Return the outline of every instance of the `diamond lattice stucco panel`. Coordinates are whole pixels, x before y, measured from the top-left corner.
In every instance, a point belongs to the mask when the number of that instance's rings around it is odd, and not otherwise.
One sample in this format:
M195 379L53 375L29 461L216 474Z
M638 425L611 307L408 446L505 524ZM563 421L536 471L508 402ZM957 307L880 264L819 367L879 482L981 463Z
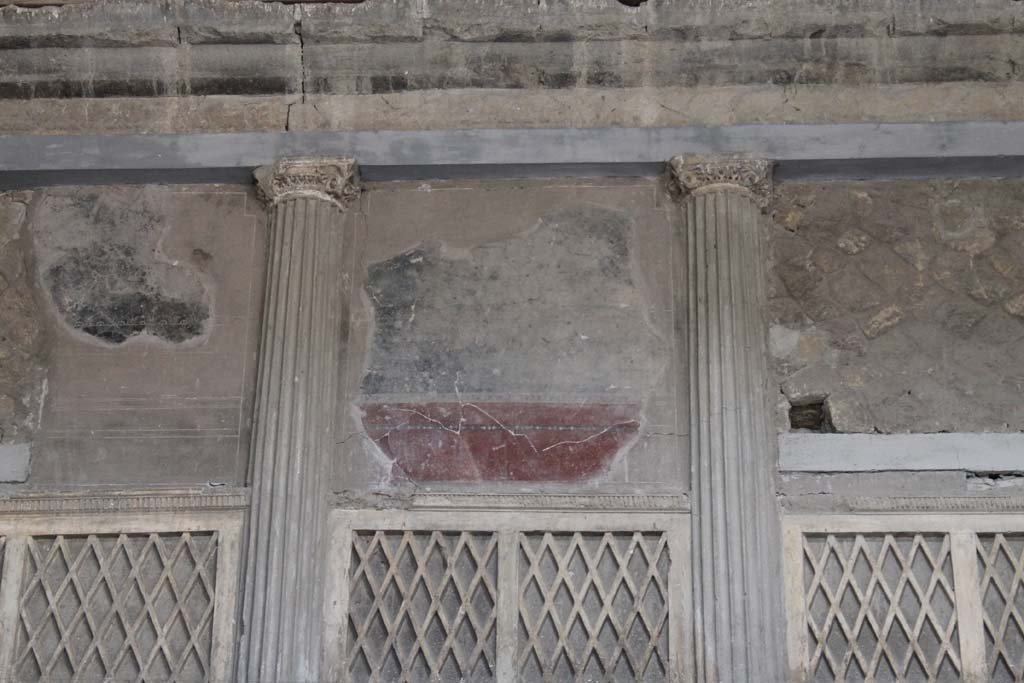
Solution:
M329 566L334 567L326 592L325 678L332 680L387 682L488 681L691 681L693 662L689 594L689 526L686 514L654 513L639 507L670 502L656 497L565 496L541 494L452 497L446 494L415 499L433 509L391 510L335 510L331 516ZM546 510L546 505L571 503L589 508Z
M349 675L352 681L495 681L496 630L497 534L482 532L410 531L357 531L353 536L349 586Z
M986 651L986 670L992 681L1024 681L1024 534L980 534L977 538L977 557L981 589Z
M808 649L805 655L810 681L871 680L959 681L963 670L960 655L957 613L949 535L938 533L899 534L807 534L803 540L805 613Z
M99 680L109 679L201 681L209 678L218 544L218 532L172 533L139 534L63 535L29 537L18 607L14 669L19 681Z
M599 533L533 533L521 533L519 545L519 627L517 661L520 681L550 680L567 681L616 680L670 681L668 662L669 639L667 586L669 557L665 534L633 532Z

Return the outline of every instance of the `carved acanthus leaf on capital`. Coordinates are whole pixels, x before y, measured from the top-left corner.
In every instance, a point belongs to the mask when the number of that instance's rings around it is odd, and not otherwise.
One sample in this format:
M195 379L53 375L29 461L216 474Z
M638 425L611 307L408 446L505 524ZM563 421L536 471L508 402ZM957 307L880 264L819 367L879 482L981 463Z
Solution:
M298 158L280 160L276 164L258 168L254 171L258 193L263 200L272 205L284 200L299 197L313 197L334 203L342 210L346 209L359 194L358 164L354 159L340 158Z
M669 171L679 193L683 196L725 189L739 190L748 194L760 208L764 209L770 204L772 193L772 161L760 159L730 158L714 159L710 158L677 156L670 159L668 163Z

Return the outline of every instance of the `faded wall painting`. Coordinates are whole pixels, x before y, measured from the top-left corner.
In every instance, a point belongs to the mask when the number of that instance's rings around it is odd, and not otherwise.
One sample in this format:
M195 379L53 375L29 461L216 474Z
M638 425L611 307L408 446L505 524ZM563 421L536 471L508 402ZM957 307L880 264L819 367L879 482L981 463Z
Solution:
M370 485L461 483L606 484L639 481L679 482L678 450L670 435L678 433L675 423L676 388L668 374L673 357L671 298L654 294L659 284L670 294L672 250L668 220L652 182L631 182L604 187L584 184L555 191L535 185L414 187L372 189L364 198L367 243L354 292L347 411L358 440L346 436L343 443L359 445L346 453L349 460L364 460L377 475Z

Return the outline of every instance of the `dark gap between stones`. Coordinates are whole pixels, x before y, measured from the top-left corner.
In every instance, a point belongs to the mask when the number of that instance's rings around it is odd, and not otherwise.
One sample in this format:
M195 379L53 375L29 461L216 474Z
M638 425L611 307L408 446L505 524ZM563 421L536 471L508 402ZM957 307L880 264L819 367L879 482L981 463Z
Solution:
M835 433L836 431L831 418L825 397L797 404L790 403L789 419L791 429L823 433Z

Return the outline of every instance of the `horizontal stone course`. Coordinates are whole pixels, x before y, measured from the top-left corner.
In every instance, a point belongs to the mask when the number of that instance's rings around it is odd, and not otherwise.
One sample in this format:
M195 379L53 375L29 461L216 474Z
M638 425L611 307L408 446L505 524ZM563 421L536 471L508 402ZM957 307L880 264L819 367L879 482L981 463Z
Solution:
M1014 36L910 37L894 43L887 39L841 39L823 43L819 49L810 49L805 40L597 42L584 47L572 42L434 43L358 45L309 45L305 47L306 92L310 94L363 94L451 88L532 88L678 86L719 86L743 84L850 84L967 81L995 82L1017 80L1022 76L1013 69L1012 55L1024 53L1024 37Z
M125 48L85 48L70 50L55 48L38 48L18 50L0 50L0 99L62 98L149 97L195 94L225 94L230 95L285 94L301 90L301 57L298 46L280 45L197 45L182 49L169 47Z
M847 38L873 36L958 35L989 35L1024 32L1015 10L1003 0L922 0L912 3L895 0L863 0L840 7L830 0L650 0L634 8L613 0L465 0L376 0L359 3L334 2L289 4L280 2L195 0L110 0L100 3L63 3L54 0L45 7L28 8L11 6L0 8L0 47L152 46L182 43L237 42L296 43L300 35L317 43L399 39L437 38L461 41L508 41L657 39L716 40L777 38Z
M150 96L189 94L261 94L298 92L303 81L309 94L391 93L409 90L465 88L531 88L684 86L754 84L852 84L1020 80L1017 56L1024 53L1024 25L1004 1L903 3L890 0L864 0L840 11L822 0L788 0L770 3L651 0L635 8L610 0L560 0L539 4L532 0L376 0L372 2L288 4L252 1L118 0L111 2L28 9L0 7L0 51L0 98ZM203 66L209 73L193 84L188 51L213 46L225 47Z

